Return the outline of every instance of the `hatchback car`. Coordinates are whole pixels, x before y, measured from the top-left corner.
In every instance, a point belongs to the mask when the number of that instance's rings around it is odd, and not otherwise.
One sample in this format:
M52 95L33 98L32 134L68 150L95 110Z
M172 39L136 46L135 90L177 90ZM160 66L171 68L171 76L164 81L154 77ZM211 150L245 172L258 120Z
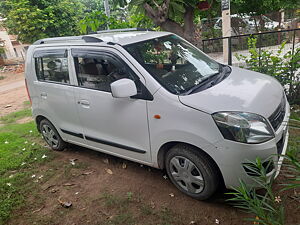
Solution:
M178 36L168 32L155 32L144 30L112 30L83 36L44 39L37 41L28 48L25 74L27 87L32 104L32 112L38 128L47 143L55 150L63 150L68 142L157 168L165 169L170 179L179 190L192 197L203 200L209 198L223 183L228 188L238 186L240 178L250 185L254 185L249 172L245 167L245 163L259 156L263 161L269 176L279 173L282 158L274 154L285 154L288 139L287 122L289 118L289 105L281 85L272 77L255 72L223 65L213 60L191 44Z

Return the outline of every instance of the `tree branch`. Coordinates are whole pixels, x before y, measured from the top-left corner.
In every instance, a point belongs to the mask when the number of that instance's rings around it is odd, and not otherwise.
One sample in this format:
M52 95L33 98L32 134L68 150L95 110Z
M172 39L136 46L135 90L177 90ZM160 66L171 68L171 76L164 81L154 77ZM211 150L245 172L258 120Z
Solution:
M184 24L182 27L181 24L176 22L168 17L169 15L169 8L170 0L165 0L161 6L156 3L155 1L153 2L154 6L149 5L151 4L145 3L143 6L145 10L147 16L153 21L155 25L160 26L163 30L175 33L180 36L185 38L193 43L196 43L195 30L195 25L193 21L194 17L194 9L191 5L186 5L183 20L184 18Z
M152 7L147 3L144 4L144 8L146 12L146 14L157 26L161 26L165 31L168 31L173 32L181 36L183 36L183 29L180 24L168 18L169 5L170 1L171 0L167 0L160 6L154 2L157 8L155 9Z
M144 8L146 12L146 15L149 17L158 25L164 22L168 19L168 15L169 7L170 0L166 0L160 7L156 2L154 2L157 8L156 10L147 3L144 4Z

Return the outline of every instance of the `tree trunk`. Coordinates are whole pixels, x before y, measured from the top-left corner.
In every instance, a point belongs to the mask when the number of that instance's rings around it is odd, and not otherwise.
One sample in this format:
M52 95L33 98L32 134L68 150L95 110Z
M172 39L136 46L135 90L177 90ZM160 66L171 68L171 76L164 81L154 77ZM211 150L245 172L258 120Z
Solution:
M160 26L163 30L174 33L184 38L192 43L192 44L200 46L200 39L197 35L195 28L195 25L193 21L194 17L194 8L190 6L186 6L185 9L184 18L184 22L183 26L180 24L174 21L168 17L169 5L170 0L165 0L165 2L161 5L156 5L156 10L147 3L144 4L144 8L146 12L146 15L153 21L155 25Z

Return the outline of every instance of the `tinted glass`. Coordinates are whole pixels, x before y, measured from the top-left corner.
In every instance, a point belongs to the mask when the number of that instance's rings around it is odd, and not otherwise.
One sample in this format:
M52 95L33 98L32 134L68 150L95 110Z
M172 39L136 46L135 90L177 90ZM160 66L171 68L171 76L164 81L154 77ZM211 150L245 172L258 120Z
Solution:
M68 84L70 83L68 67L68 61L67 56L63 55L59 56L49 56L49 55L45 57L39 57L35 58L36 71L37 79L41 81L47 81L59 83Z

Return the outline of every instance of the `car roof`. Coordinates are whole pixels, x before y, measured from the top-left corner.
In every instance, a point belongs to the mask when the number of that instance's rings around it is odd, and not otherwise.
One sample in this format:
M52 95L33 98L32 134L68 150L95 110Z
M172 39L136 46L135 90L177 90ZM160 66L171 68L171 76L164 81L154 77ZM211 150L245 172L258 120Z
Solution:
M89 36L95 37L100 39L104 41L105 42L111 42L116 43L122 45L126 45L130 44L160 37L172 34L168 32L150 31L140 31L120 32L115 32L113 31L111 32L100 33L88 35Z
M132 31L114 30L110 30L112 31L106 30L108 31L100 31L94 34L91 34L80 36L63 37L49 38L39 40L33 43L33 45L48 44L50 45L55 44L59 44L66 43L70 44L75 43L89 42L100 43L113 43L121 45L126 45L147 40L156 38L172 34L172 33L167 32L153 31Z

